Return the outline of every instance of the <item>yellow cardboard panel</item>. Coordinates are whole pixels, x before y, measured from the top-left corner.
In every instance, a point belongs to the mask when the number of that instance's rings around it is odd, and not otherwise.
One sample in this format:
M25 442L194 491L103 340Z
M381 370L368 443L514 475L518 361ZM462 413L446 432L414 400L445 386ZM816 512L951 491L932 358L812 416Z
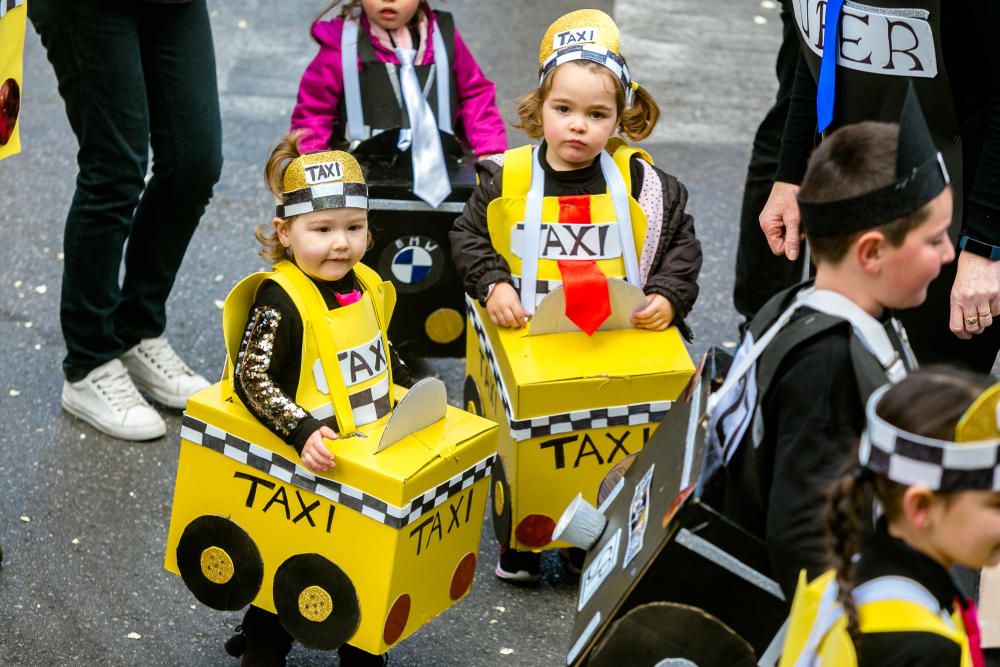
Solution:
M6 12L0 20L0 160L20 152L20 110L24 91L23 86L23 50L26 22L26 2Z
M307 489L283 471L247 458L247 464L188 439L196 432L184 430L164 566L178 574L177 547L188 524L204 516L224 517L248 533L264 564L263 582L252 604L275 611L274 577L280 565L295 555L317 553L341 569L349 579L360 602L361 622L349 643L376 654L391 648L385 640L386 619L395 601L406 595L410 612L393 645L467 594L471 582L490 482L488 467L476 477L469 472L489 459L496 447L496 425L450 407L445 419L375 455L363 447L374 448L376 442L353 438L346 442L348 453L338 455L338 466L330 477L341 483L339 500ZM250 417L222 398L227 394L217 384L193 397L187 414L197 420L213 419L205 434L219 436L222 431L257 444L249 450L265 457L271 450L283 456L287 447ZM427 494L401 525L392 522L382 501L402 507ZM370 482L379 482L380 492L373 491ZM197 433L206 445L214 442ZM361 499L361 493L377 497Z

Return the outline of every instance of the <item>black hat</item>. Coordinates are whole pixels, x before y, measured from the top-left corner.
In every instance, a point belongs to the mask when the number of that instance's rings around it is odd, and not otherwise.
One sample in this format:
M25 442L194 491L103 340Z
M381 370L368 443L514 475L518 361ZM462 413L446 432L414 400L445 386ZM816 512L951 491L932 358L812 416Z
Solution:
M919 209L939 195L950 181L943 159L933 142L911 82L908 88L900 115L895 182L858 196L829 201L798 200L803 227L808 234L814 236L842 235L873 228L903 217Z

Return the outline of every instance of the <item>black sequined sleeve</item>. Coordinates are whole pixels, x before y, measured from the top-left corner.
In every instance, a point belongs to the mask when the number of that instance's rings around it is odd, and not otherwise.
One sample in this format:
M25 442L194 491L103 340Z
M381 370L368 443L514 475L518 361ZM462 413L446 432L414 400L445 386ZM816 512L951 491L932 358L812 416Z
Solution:
M237 395L252 414L270 430L300 452L308 437L323 424L295 402L293 398L298 379L301 351L301 322L294 308L283 308L283 302L261 298L250 312L234 370L234 385Z

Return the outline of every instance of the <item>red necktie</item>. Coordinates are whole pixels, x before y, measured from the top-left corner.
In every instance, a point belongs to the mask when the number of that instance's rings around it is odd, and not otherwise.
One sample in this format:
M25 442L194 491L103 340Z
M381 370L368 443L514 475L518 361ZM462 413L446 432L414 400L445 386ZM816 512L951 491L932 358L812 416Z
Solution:
M959 609L970 648L970 656L972 661L973 667L985 667L986 664L985 659L981 646L981 635L976 606L971 598L960 599L956 596L955 602Z
M588 335L592 335L611 314L607 279L594 260L577 260L557 260L562 279L565 297L565 315ZM591 224L590 195L559 196L559 223L580 224Z

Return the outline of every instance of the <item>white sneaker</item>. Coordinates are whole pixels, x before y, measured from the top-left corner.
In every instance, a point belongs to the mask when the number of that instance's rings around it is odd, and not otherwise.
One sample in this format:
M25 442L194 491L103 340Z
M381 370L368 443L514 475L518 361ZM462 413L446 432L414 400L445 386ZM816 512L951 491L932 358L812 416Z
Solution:
M155 338L145 339L125 353L121 358L136 386L167 407L183 409L190 395L208 386L209 382L186 365L175 352L164 336Z
M166 429L165 423L157 413L141 396L120 360L114 359L94 369L82 380L75 382L64 382L62 394L62 405L65 410L107 434L124 440L149 440L165 435Z

